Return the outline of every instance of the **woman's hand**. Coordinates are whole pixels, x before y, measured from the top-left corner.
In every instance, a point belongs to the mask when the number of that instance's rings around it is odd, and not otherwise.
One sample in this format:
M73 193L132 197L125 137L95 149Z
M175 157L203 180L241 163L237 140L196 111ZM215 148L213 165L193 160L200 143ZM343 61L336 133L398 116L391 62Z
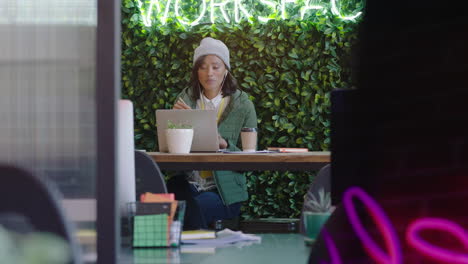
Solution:
M180 97L173 107L173 109L191 109L191 107L189 107Z
M225 149L229 146L228 145L227 141L218 134L219 145L219 149Z

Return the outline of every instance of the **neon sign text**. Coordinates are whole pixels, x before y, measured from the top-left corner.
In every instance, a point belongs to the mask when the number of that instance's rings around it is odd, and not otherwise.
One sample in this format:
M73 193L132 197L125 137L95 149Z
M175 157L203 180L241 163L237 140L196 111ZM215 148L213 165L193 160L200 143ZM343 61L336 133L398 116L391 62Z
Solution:
M261 22L267 22L270 18L267 16L255 15L253 10L249 10L241 0L222 0L218 2L215 0L210 0L208 5L206 0L200 0L200 13L196 15L195 19L191 21L186 18L181 9L181 4L183 0L155 0L150 0L148 5L143 6L142 0L136 0L142 19L143 24L148 27L153 26L153 19L157 19L163 25L165 25L170 14L175 14L175 18L179 23L190 26L194 26L203 22L208 23L207 16L209 16L209 23L231 23L232 19L235 23L239 23L243 18L251 23L254 16ZM282 19L287 19L290 17L287 12L287 9L298 5L297 0L277 0L278 2L267 0L257 0L271 12L270 14L276 14L280 13ZM305 15L316 10L322 10L323 14L327 13L326 6L315 3L311 3L312 0L305 0L300 9L300 20L304 19ZM359 12L349 15L344 15L337 3L338 0L330 0L330 10L333 15L343 20L354 20L363 14ZM173 12L171 13L171 6L173 6Z
M383 210L376 201L360 188L356 187L351 187L345 193L343 199L343 206L352 227L366 251L373 260L378 263L391 264L399 264L403 263L403 259L401 247L395 229ZM460 263L468 264L468 232L455 223L446 219L434 218L420 218L415 220L411 223L406 231L405 236L407 243L421 254L444 263ZM384 238L386 249L388 253L385 253L371 238L359 219L353 203L353 198L359 199L365 206ZM425 230L438 230L449 234L455 237L463 246L467 253L463 253L454 251L433 245L423 239L419 234ZM342 262L337 248L328 232L325 228L321 233L328 250L329 255L331 260L330 264L341 264ZM319 264L327 264L324 260Z

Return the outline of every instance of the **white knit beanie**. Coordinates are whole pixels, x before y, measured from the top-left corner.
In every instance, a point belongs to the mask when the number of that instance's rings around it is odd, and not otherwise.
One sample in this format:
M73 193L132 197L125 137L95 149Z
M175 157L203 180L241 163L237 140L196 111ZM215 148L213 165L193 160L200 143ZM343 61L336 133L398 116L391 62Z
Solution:
M210 37L206 37L200 42L200 46L195 49L193 60L193 64L194 66L196 62L201 56L208 55L215 55L217 56L224 62L228 69L230 69L229 55L229 51L226 45L221 41Z

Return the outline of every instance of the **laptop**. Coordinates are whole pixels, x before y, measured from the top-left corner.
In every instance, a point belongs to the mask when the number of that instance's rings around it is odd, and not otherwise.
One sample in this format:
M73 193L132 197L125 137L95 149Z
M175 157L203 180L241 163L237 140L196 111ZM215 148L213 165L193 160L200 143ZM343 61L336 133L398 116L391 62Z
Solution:
M212 110L187 109L181 110L164 110L160 109L156 111L156 116L157 132L159 151L162 152L168 152L168 149L166 141L165 131L167 127L168 121L176 124L179 123L188 124L192 126L194 130L194 135L192 143L191 152L217 152L219 149L218 132L217 128L216 111Z

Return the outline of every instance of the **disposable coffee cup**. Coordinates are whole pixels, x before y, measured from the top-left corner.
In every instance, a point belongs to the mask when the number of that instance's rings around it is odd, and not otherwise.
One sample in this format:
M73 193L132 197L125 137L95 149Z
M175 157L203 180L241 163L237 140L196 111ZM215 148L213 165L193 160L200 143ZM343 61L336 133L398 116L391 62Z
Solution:
M241 134L242 148L244 152L254 152L256 151L257 139L257 129L255 128L248 128L246 127L241 129Z

